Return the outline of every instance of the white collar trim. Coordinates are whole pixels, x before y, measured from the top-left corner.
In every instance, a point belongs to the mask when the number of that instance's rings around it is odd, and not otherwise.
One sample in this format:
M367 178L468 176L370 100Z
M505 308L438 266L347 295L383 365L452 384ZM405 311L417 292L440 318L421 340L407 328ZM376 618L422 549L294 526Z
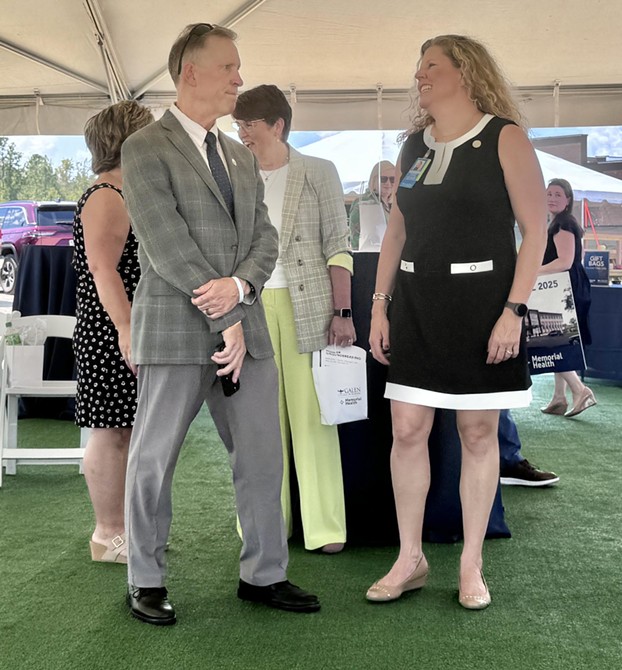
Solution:
M479 134L493 117L491 114L485 114L479 122L470 130L461 136L449 142L437 142L431 134L431 125L424 128L423 138L425 145L431 149L436 150L440 147L443 147L449 149L453 149Z

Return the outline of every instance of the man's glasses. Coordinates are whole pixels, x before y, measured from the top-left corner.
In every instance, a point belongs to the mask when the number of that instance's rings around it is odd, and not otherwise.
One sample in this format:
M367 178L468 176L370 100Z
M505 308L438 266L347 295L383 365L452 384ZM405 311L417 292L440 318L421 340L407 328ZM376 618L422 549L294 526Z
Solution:
M388 183L387 182L387 181L393 184L395 180L395 177L393 176L380 176L380 180L382 184Z
M266 119L256 119L251 121L242 121L244 120L237 121L233 121L231 125L237 131L243 130L247 132L252 130L260 122Z
M180 75L182 70L183 58L185 52L191 39L195 37L203 36L212 31L215 27L211 24L205 23L199 23L194 26L188 34L179 55L177 74Z

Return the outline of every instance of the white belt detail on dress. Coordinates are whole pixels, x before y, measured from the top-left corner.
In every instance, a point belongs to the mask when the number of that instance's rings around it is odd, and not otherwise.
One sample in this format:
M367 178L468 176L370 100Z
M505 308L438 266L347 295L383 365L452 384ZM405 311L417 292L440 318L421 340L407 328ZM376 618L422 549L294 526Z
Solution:
M450 270L451 274L466 274L473 273L488 272L493 270L493 260L488 260L486 261L468 263L452 263L450 266ZM410 261L400 260L400 269L405 272L414 273L414 262Z
M488 272L493 270L493 260L488 260L486 261L468 263L451 263L450 268L451 274L466 274L473 273Z

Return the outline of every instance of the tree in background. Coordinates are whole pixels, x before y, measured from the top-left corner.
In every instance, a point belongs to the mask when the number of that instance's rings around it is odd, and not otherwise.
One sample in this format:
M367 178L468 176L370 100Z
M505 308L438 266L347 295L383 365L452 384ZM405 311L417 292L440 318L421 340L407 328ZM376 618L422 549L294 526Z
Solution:
M8 137L0 137L0 202L11 200L64 200L77 201L93 179L89 161L74 162L70 159L65 159L55 168L47 157L34 153L24 164L22 155Z
M88 187L93 180L93 176L90 165L90 161L86 159L81 162L74 163L71 159L63 159L60 164L55 170L59 189L64 200L77 201Z
M21 190L21 199L32 200L55 200L61 198L58 180L53 167L49 159L38 154L33 154L26 163L24 170L24 178Z
M0 201L14 200L19 197L23 176L21 168L22 155L16 149L15 145L5 137L0 137Z

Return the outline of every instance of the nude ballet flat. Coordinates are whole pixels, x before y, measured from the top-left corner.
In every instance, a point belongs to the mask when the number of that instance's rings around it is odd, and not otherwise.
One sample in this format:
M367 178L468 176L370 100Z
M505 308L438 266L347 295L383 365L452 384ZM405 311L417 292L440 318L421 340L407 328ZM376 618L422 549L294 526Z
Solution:
M404 592L420 589L425 585L429 572L427 564L423 565L423 554L419 560L415 568L409 577L398 585L393 586L380 584L380 581L375 582L369 589L366 594L366 599L372 602L388 602L396 600L400 598Z
M565 415L567 410L568 405L566 401L559 401L555 402L551 401L546 407L541 408L541 412L546 414L557 415Z
M93 561L127 564L127 546L125 533L110 539L104 544L95 542L91 540L89 543Z
M569 410L565 414L566 417L571 417L575 416L579 414L585 410L597 404L597 402L592 391L588 388L586 386L578 402Z
M344 549L345 543L341 542L335 543L330 543L320 548L321 553L328 554L330 555L340 553Z
M491 597L483 573L480 573L486 591L484 595L473 595L462 593L460 582L459 585L459 592L458 597L459 603L463 608L471 610L479 610L487 608L491 603Z

